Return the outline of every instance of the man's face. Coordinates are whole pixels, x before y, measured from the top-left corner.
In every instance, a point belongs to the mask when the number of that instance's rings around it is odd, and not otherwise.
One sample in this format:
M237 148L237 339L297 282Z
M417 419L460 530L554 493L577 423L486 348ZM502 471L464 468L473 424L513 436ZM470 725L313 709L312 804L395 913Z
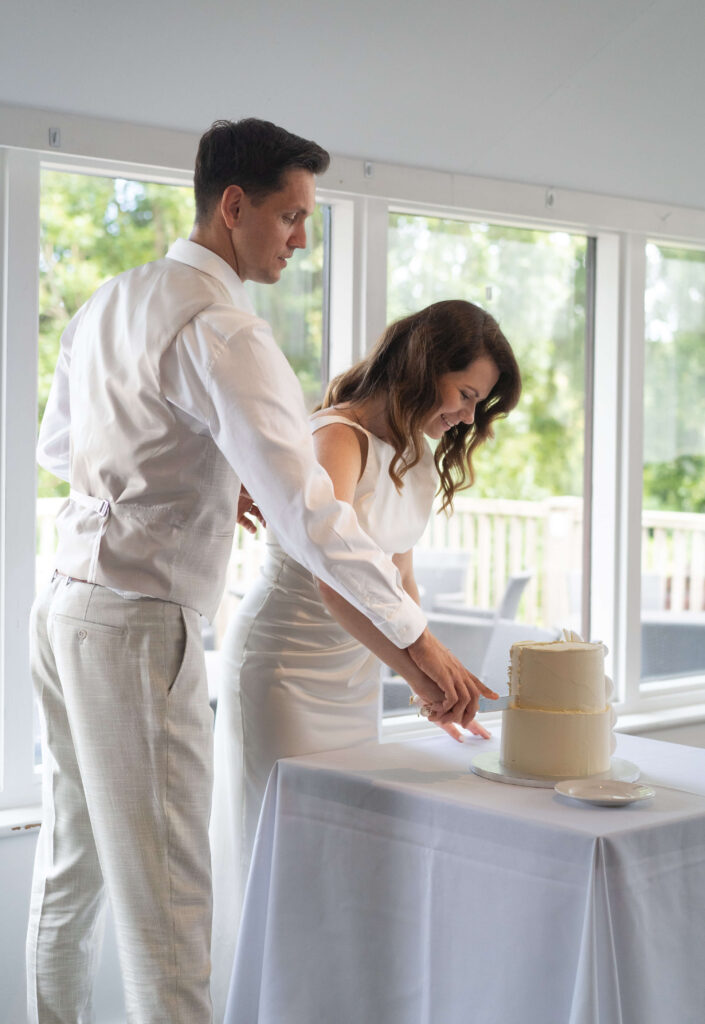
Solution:
M306 245L305 221L313 212L315 205L315 177L311 172L301 169L292 169L285 174L282 188L255 205L243 194L240 199L231 235L239 279L271 284L277 282L294 251Z

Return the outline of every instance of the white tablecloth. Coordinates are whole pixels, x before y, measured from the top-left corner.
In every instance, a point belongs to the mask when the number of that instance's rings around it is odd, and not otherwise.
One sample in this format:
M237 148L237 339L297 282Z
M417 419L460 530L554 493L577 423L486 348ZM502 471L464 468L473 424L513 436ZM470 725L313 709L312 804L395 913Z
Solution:
M616 754L640 765L643 779L656 787L655 799L621 808L600 808L560 798L554 791L501 784L473 775L468 767L477 752L495 748L498 739L458 745L441 734L437 739L360 748L280 761L270 779L246 899L226 1018L228 1024L655 1024L700 1024L705 1018L705 750L620 735Z

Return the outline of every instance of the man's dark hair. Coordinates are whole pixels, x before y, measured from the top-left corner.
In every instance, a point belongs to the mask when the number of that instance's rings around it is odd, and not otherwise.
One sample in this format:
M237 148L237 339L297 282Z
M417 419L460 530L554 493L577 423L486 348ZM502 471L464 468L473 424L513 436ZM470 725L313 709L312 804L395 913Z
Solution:
M237 121L219 120L213 123L200 140L195 166L194 185L197 221L203 221L209 217L215 204L229 185L239 185L254 204L261 202L265 197L283 187L283 178L289 169L303 169L315 174L323 173L329 166L330 158L328 153L316 143L293 134L270 122L252 118Z

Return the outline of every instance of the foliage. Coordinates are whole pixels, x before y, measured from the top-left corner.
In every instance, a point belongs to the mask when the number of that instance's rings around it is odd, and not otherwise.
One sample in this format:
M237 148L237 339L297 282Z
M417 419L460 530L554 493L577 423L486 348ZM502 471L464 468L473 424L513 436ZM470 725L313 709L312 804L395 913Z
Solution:
M397 214L390 218L388 288L390 318L396 318L440 299L461 298L482 306L494 315L513 347L522 372L523 391L520 403L507 420L496 422L496 439L480 450L474 461L477 476L472 495L479 497L510 497L537 500L556 495L581 495L584 422L585 296L586 239L562 233Z
M644 405L644 506L650 509L705 513L705 252L648 244L647 249L646 330Z
M464 298L485 307L496 317L514 349L522 371L523 392L518 409L496 427L496 439L479 452L475 461L477 480L472 493L478 497L515 497L532 500L561 495L581 495L584 445L586 290L587 239L570 234L398 214L390 218L388 286L390 315L395 318L443 298ZM647 245L646 332L644 399L644 506L649 509L705 512L705 252L651 244ZM598 395L594 415L600 413Z
M310 410L320 401L325 383L322 379L323 313L324 235L328 211L319 205L307 225L308 244L306 249L296 253L276 287L260 284L248 283L247 287L257 311L272 327L274 336L281 345L302 386L307 406Z
M684 455L667 462L654 462L644 465L644 508L656 510L676 510L682 512L705 513L705 455L694 456Z

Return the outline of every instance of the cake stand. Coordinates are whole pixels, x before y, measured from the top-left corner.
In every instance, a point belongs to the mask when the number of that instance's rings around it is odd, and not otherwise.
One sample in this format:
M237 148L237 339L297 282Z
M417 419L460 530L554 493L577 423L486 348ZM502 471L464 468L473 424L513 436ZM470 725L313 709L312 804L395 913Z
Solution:
M493 781L522 786L553 789L557 782L574 778L574 776L534 776L508 768L500 763L500 753L497 751L478 754L472 762L471 769L473 773ZM637 765L624 759L612 756L609 770L585 778L608 779L627 782L634 782L640 777L640 770Z

